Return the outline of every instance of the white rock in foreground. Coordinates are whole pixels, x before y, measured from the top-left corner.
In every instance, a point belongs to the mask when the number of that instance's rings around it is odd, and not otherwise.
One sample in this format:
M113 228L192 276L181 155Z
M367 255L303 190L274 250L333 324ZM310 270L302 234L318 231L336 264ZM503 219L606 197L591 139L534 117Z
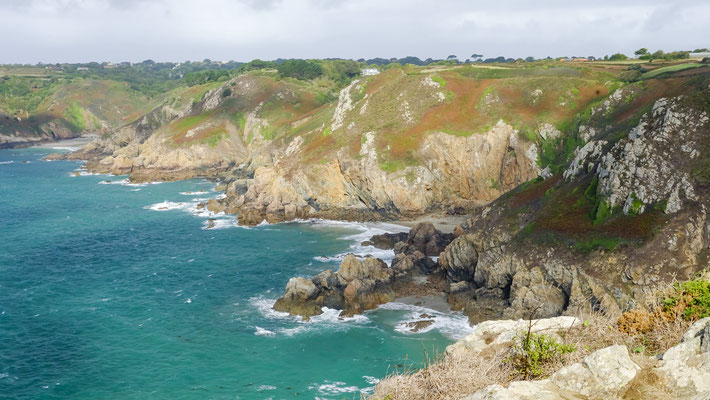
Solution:
M511 400L515 399L526 400L612 399L617 398L624 392L627 384L632 381L641 368L632 361L626 347L622 345L615 345L597 351L586 357L582 363L573 364L560 370L547 379L538 381L525 381L513 382L506 388L499 385L493 385L485 388L466 398L466 400Z
M447 347L446 352L450 354L461 352L479 353L489 346L512 342L516 334L527 330L529 326L529 321L522 320L508 320L486 321L479 324L475 327L473 333L453 344ZM536 333L542 332L551 333L572 328L577 326L582 322L575 317L565 316L560 317L533 320L532 325L531 332Z

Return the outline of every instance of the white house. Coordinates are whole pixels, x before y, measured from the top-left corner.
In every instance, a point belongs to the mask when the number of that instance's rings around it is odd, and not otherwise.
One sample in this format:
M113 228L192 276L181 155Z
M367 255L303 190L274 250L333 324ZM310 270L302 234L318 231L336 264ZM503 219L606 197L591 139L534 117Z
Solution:
M377 75L381 72L378 69L374 68L364 68L361 73L363 77L364 76L372 76Z

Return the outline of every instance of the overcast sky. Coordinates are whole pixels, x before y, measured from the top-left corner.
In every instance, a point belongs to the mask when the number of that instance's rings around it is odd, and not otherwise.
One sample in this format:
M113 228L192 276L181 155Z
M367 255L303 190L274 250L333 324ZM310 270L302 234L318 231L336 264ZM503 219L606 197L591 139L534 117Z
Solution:
M463 60L475 52L490 57L539 57L568 55L597 56L619 52L630 54L639 47L669 51L710 46L710 1L634 0L511 0L475 1L453 0L0 0L0 63L119 61L177 61L205 59L247 61L252 59L299 58L360 58L417 56L421 58L443 58L453 53Z

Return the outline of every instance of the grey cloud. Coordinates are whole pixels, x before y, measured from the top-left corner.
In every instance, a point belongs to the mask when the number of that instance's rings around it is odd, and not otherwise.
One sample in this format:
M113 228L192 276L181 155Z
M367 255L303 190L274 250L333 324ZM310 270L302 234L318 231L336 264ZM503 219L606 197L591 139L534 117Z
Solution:
M594 1L553 0L541 2L518 0L476 2L465 0L246 0L0 0L0 13L8 16L0 28L0 62L135 61L146 59L182 61L188 59L242 60L299 57L305 58L332 57L358 58L415 56L441 58L454 53L463 58L475 52L488 56L535 57L566 55L604 55L619 51L629 53L639 47L659 48L671 50L710 46L710 27L701 16L710 14L710 4L686 0L669 3L661 0L602 0Z

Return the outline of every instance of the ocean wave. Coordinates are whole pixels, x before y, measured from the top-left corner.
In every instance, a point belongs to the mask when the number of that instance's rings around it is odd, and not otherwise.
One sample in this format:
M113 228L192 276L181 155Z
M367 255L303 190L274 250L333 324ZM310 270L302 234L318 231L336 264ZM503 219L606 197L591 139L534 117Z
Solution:
M232 217L230 218L226 218L209 220L205 220L202 225L203 225L202 230L215 230L232 228L251 229L251 228L247 226L239 225L237 218ZM222 214L224 217L224 213L219 213Z
M409 335L429 332L433 330L437 330L450 339L455 340L461 339L469 334L473 331L474 327L469 324L468 318L462 312L447 312L445 313L425 307L401 303L396 301L380 305L376 310L386 310L407 311L403 318L394 328L396 332ZM434 320L433 324L426 327L420 328L418 332L412 332L411 328L408 324L424 320ZM427 317L421 317L422 314L427 314Z
M0 165L12 164L15 162L11 160L9 161L0 161Z
M317 390L321 395L334 396L346 393L354 393L362 391L362 389L356 386L349 386L344 382L334 381L330 381L326 380L321 384L314 384L313 386L309 386L309 389L313 390Z
M177 202L165 200L165 201L146 206L143 208L155 211L167 211L178 210L188 212L198 217L205 218L218 218L227 217L225 213L223 212L216 213L209 210L205 207L199 207L200 202L194 201L181 201Z
M280 320L297 324L294 326L282 327L275 330L274 334L289 336L293 336L314 330L324 328L334 330L348 329L350 326L366 324L370 322L369 318L364 315L356 315L352 317L340 317L340 310L323 307L323 313L319 315L311 317L309 321L305 321L299 316L293 316L285 312L280 312L273 309L276 300L259 296L248 299L250 303L265 319Z
M336 227L354 230L359 232L342 236L340 239L353 242L350 246L348 251L332 256L317 256L313 259L320 262L325 262L342 261L349 254L353 254L359 257L365 257L369 256L381 259L390 265L395 256L393 250L383 250L370 245L363 245L362 243L368 241L372 236L387 233L395 233L406 232L410 229L404 226L391 223L369 223L327 220L319 219L311 219L309 220L297 220L298 223L306 224L316 227Z
M363 380L364 378L366 382L371 385L374 385L380 382L380 379L370 376L363 376Z
M181 195L192 196L197 195L201 195L209 193L208 191L203 190L200 190L196 191L192 191L180 192Z
M178 202L165 201L158 203L144 207L144 208L156 211L184 210L187 210L196 205L190 202Z
M86 171L88 170L82 169L78 169L73 172L69 173L70 176L75 177L77 176L75 173L76 172L80 173L78 175L79 176L112 176L114 175L108 174L97 173L91 172Z
M255 326L256 331L255 329L254 335L261 336L265 336L272 337L276 335L274 332L260 327L259 326Z
M127 178L117 181L107 180L99 182L99 184L117 185L135 187L144 187L153 184L160 184L163 182L152 182L134 183L132 182Z

